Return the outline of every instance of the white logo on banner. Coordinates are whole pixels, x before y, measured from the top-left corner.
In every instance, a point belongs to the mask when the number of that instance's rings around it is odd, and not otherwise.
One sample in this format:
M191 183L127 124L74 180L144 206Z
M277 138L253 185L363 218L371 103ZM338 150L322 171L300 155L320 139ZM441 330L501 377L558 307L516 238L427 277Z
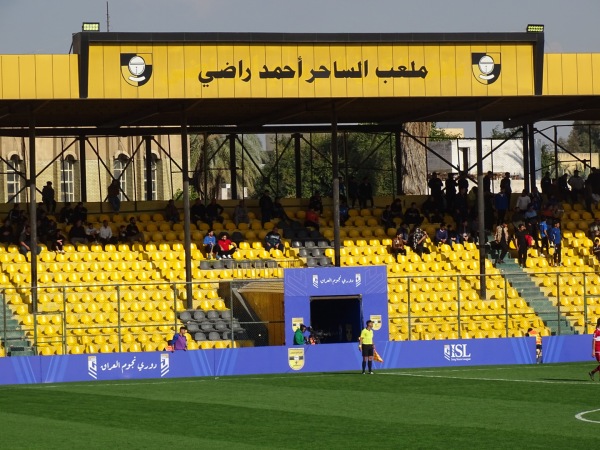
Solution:
M467 349L467 344L448 344L444 346L444 356L446 360L451 361L471 361L471 355Z
M160 366L161 372L161 377L162 377L166 376L169 372L170 363L169 360L169 354L167 353L165 354L161 354L161 362Z
M355 277L356 287L359 287L361 284L361 274L357 273Z
M318 288L318 274L317 276L316 274L312 276L312 283L315 288Z
M96 356L88 356L88 373L92 378L97 379L97 360Z

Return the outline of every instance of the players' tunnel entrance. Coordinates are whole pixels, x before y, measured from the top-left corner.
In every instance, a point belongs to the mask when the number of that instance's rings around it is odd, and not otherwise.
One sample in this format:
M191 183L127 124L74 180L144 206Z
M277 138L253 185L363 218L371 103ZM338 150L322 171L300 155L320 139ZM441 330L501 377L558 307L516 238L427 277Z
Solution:
M339 343L356 342L360 336L362 321L362 295L356 295L354 296L338 296L310 297L310 322L315 338L321 343Z

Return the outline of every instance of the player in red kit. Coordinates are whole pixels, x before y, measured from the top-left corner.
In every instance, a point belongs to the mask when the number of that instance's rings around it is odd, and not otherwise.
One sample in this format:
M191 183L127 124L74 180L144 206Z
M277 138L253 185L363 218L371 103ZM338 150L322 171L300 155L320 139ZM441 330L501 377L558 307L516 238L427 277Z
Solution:
M600 317L597 321L596 329L595 329L593 334L592 349L592 356L600 363ZM588 373L592 381L594 381L594 375L596 372L600 372L600 365L598 365L595 369Z

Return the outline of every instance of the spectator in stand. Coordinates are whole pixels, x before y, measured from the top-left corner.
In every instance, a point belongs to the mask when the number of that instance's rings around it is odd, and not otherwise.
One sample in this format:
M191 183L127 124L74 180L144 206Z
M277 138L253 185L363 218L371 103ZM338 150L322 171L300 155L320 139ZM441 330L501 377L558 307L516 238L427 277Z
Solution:
M442 194L443 186L443 182L438 176L437 172L433 172L428 182L428 186L430 190L430 194L434 201L438 207L443 209L444 203L444 199Z
M71 228L69 232L69 240L73 245L77 246L77 244L88 244L88 236L85 228L82 221L79 218Z
M518 263L521 268L525 268L526 266L528 246L528 232L524 223L520 223L518 228L514 235L513 240L518 256Z
M78 202L74 209L73 210L73 215L71 219L71 223L75 223L77 220L81 220L84 223L88 222L87 221L88 212L86 207L84 206L83 202Z
M236 248L236 244L230 240L228 234L225 232L221 233L218 241L217 242L218 246L217 251L218 252L217 259L223 258L226 259L232 259L232 256L235 252Z
M593 222L590 225L588 231L588 237L593 240L594 239L598 237L600 237L600 218L595 218Z
M403 217L402 204L400 198L395 198L397 199L394 199L390 206L391 214L392 219L399 218L401 219Z
M583 199L585 194L585 182L583 178L579 176L579 170L575 170L573 175L568 180L568 184L571 188L571 195L572 203L574 204L578 202L580 198Z
M460 188L458 194L455 199L454 203L455 211L455 216L456 220L461 221L469 218L469 195L465 188Z
M526 190L523 190L521 194L517 199L515 207L516 216L513 216L513 221L518 220L523 220L525 212L527 211L531 203L531 199L528 194Z
M305 222L304 226L307 227L312 227L316 229L317 231L320 229L319 220L320 222L320 217L318 213L311 208L309 208L306 213L305 216Z
M268 252L272 249L280 250L280 251L284 252L285 248L282 238L276 225L265 237L265 248Z
M98 241L104 246L111 244L117 244L117 238L113 236L112 229L109 224L108 220L103 220L102 226L100 228L98 232Z
M41 247L37 243L33 243L31 237L31 228L27 223L23 229L20 235L19 242L19 252L24 255L28 255L26 254L30 252L33 246L35 249L36 255L39 255L41 251Z
M469 182L468 175L466 171L461 171L459 175L459 177L457 181L458 192L460 192L463 188L467 192L469 192Z
M175 204L173 199L170 199L167 204L165 208L164 214L165 220L171 222L172 224L179 223L180 219L180 215L178 210Z
M560 200L562 201L566 201L569 199L570 195L570 190L568 182L568 175L569 174L565 173L560 177L559 177L557 181L559 193L560 193Z
M454 211L454 206L457 190L456 192L457 186L456 181L453 173L449 173L445 183L446 205L447 211Z
M405 246L407 242L404 238L404 233L400 230L398 230L395 237L392 241L390 252L398 263L398 255L406 255L406 251Z
M20 205L17 203L15 203L12 208L9 212L7 217L11 224L13 224L19 228L24 225L26 221L26 217L24 213L20 208Z
M593 253L596 258L596 260L600 261L600 238L595 238L593 242Z
M209 204L206 208L205 213L206 211L206 220L208 224L212 227L213 222L215 221L223 223L224 219L222 215L224 208L218 204L216 198L213 198Z
M509 207L510 205L510 201L512 193L511 181L510 174L509 172L506 172L500 182L500 189L503 189L509 200Z
M367 208L367 203L369 203L371 208L375 207L374 206L373 191L372 185L368 177L364 177L362 181L358 187L358 192L360 208L363 209Z
M74 215L74 211L69 202L66 202L61 210L59 214L59 222L62 223L67 224L74 223L73 221Z
M446 224L442 222L439 227L436 231L434 238L434 243L436 246L440 246L444 244L448 244L449 240L448 231L446 227Z
M534 186L531 191L530 196L531 200L531 204L536 211L538 212L540 211L542 206L543 200L542 196L537 188L537 187Z
M415 225L420 226L423 220L419 210L415 202L413 202L409 208L407 208L404 214L404 223L407 225Z
M265 190L259 200L259 206L261 213L261 223L264 228L265 223L269 222L272 220L274 213L274 206L273 201L270 196L268 191Z
M190 214L191 222L196 224L201 221L202 222L206 222L206 208L202 202L201 198L196 198L193 205L190 208Z
M350 176L348 180L348 196L350 201L350 205L348 205L352 208L355 208L359 195L359 188L358 183L354 177Z
M549 236L549 241L554 247L554 251L553 260L551 265L556 266L562 266L562 235L560 227L560 221L555 221L553 228L550 229L548 234Z
M508 226L505 220L496 228L495 239L495 244L498 255L495 261L495 264L504 264L504 259L509 249L509 239Z
M541 241L541 252L540 256L543 257L549 254L549 229L548 222L549 218L542 217L538 225L539 234Z
M395 228L396 225L393 219L393 215L391 211L391 205L386 205L386 206L382 212L381 221L382 225L385 229L394 228Z
M250 221L248 210L245 203L245 199L241 199L234 209L233 216L234 223L238 228L240 223L249 223Z
M497 218L497 223L499 224L505 221L506 213L509 207L510 200L506 193L504 188L501 188L499 193L494 196L494 204L496 211Z
M45 206L46 210L48 214L54 214L56 208L55 191L52 186L52 182L48 181L42 190L42 201Z
M492 185L493 173L489 170L486 175L483 178L483 187L484 195L488 195L492 194L491 185Z
M339 214L340 220L340 226L345 226L346 222L349 218L349 208L346 200L341 200L340 203L340 210Z
M120 184L118 179L114 179L108 187L107 200L111 206L114 212L119 212L120 208Z
M541 180L541 186L542 194L546 197L544 198L548 199L552 189L552 182L550 174L550 172L546 172L542 179Z
M442 213L440 212L438 208L434 208L429 217L429 222L433 224L436 223L442 223L444 220Z
M64 254L64 243L66 240L65 236L61 232L58 228L54 227L48 234L49 242L50 243L49 248L59 254Z
M141 242L143 245L145 242L145 238L143 233L141 232L136 223L136 219L133 217L131 217L127 226L126 229L127 238L130 243L137 241Z
M15 240L14 231L11 223L9 219L6 219L3 224L0 228L0 243L13 244Z
M472 242L471 233L471 227L468 220L466 219L460 223L456 232L457 234L457 241L462 244L466 243L467 242Z
M88 242L96 242L98 238L98 236L99 230L95 228L92 224L88 222L85 226L86 235L87 235Z
M454 249L454 245L458 243L459 243L459 238L457 232L453 229L451 224L449 224L445 227L447 228L448 236L448 242L452 249Z
M128 243L130 242L127 234L127 228L125 225L121 225L119 228L118 237L118 242L121 243Z
M186 335L187 331L186 327L181 326L179 332L174 335L172 341L172 345L173 351L180 351L178 350L187 351L188 346Z
M309 208L311 208L320 215L324 214L323 213L323 208L322 199L319 191L315 191L313 195L310 197L309 202Z
M419 227L418 225L414 225L413 231L409 237L409 242L414 252L418 254L420 257L424 254L430 254L429 250L425 246L426 240L428 237L427 232Z
M273 204L273 217L274 219L278 219L288 225L291 221L289 217L287 215L281 202L281 198L280 197L276 197Z
M207 259L217 258L218 253L218 247L216 238L213 230L209 230L206 234L203 241L204 248Z

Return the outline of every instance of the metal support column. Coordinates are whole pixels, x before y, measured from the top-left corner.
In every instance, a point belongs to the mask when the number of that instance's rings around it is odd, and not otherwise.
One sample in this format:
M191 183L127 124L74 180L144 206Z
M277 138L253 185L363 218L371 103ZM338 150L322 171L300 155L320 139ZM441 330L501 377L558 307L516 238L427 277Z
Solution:
M145 136L143 137L145 144L145 166L144 168L146 176L145 188L146 196L146 201L153 201L152 192L152 136Z
M480 282L480 297L485 300L486 296L486 286L485 279L486 271L485 267L486 257L486 251L485 246L487 239L485 229L485 211L483 184L484 173L483 172L483 159L482 126L481 118L476 121L476 141L477 163L477 178L479 187L477 191L478 219L479 250Z
M554 171L555 173L553 178L558 179L559 175L558 170L558 129L556 125L554 127Z
M38 309L37 298L37 285L38 279L37 272L37 241L36 186L36 139L35 118L31 112L29 131L29 178L27 181L29 189L29 210L31 237L30 248L31 282L32 312L36 313Z
M301 148L301 140L302 134L298 133L293 134L294 144L294 152L295 168L295 172L296 198L302 198L302 179Z
M396 179L396 195L401 195L404 193L403 188L403 177L402 173L403 169L402 150L401 132L394 132L395 144L395 157Z
M181 134L182 162L183 188L184 220L184 240L185 262L186 284L186 290L187 308L192 310L193 306L192 272L191 245L190 209L189 192L189 184L190 179L189 174L189 148L188 141L187 118L185 112L182 113Z
M529 171L530 179L530 184L531 192L533 192L533 188L536 187L536 168L535 153L534 124L532 123L527 125L528 129L529 145L529 161L530 167Z
M529 174L530 170L529 159L530 152L529 151L529 130L527 124L522 127L523 134L522 138L523 152L523 169L524 185L524 189L528 192L530 192L530 178Z
M237 178L236 155L236 135L231 133L228 137L229 141L230 159L230 168L231 190L231 199L235 200L238 199L237 186Z
M82 135L78 136L79 148L79 158L80 180L80 198L83 203L87 202L87 179L86 156L86 137Z
M331 138L333 189L333 210L334 232L334 265L339 268L341 264L340 257L340 210L339 187L339 158L337 136L337 115L335 105L333 102L332 107L332 134Z

